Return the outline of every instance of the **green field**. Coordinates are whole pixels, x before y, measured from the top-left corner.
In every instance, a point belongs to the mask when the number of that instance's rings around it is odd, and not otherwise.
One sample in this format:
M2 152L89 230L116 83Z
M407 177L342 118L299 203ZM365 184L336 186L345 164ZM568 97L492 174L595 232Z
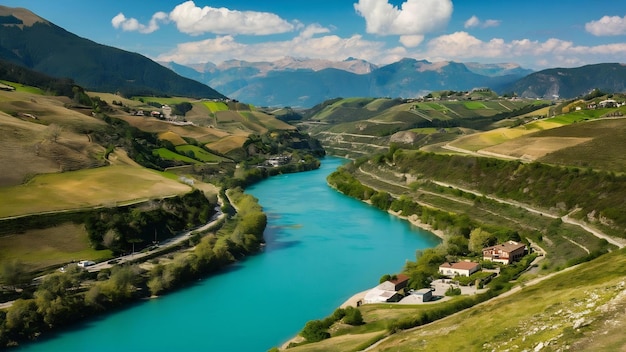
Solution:
M164 148L160 148L153 151L153 154L157 155L161 158L166 160L170 160L181 161L187 163L194 164L198 164L202 163L200 161L187 156L176 153L168 149Z
M44 91L39 88L30 86L23 85L21 84L3 80L0 80L0 83L14 87L16 92L24 92L39 95L43 95Z
M71 223L67 223L50 228L39 230L35 229L9 236L0 236L0 265L5 261L18 260L27 266L28 270L38 270L46 267L63 264L72 261L87 259L97 261L106 259L111 257L111 250L101 250L97 251L92 249L83 226Z
M174 105L179 104L185 102L190 102L190 99L185 97L158 97L144 96L140 96L138 97L133 97L133 100L137 100L142 101L145 103L154 102L158 103L162 105Z
M475 101L471 101L469 102L465 102L464 105L467 109L472 110L484 109L488 109L488 107L484 104L481 102Z
M177 176L138 167L122 165L114 165L105 167L60 173L39 175L31 179L28 183L17 186L0 188L0 199L7 200L0 203L0 217L6 217L26 214L101 206L113 206L129 202L174 195L189 192L189 187L175 180Z
M213 113L220 111L225 111L229 110L228 105L223 102L208 101L204 101L202 104L206 107Z
M192 145L181 145L176 147L176 152L177 150L180 154L187 155L191 152L193 153L193 159L195 159L204 162L218 162L223 161L228 159L222 157L211 153L199 147Z

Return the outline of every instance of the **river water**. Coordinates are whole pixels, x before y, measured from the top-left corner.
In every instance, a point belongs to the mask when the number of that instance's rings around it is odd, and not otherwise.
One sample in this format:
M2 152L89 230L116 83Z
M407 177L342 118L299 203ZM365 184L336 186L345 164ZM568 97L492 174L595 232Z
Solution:
M298 333L307 321L326 317L353 294L375 286L382 275L400 272L406 260L415 260L415 250L434 246L440 242L438 238L378 209L343 195L328 187L324 178L346 161L340 158L325 157L319 170L273 177L246 190L257 198L268 215L268 225L265 234L267 244L263 252L234 265L223 272L198 282L189 287L79 325L45 340L23 346L20 350L31 351L263 351L280 345Z

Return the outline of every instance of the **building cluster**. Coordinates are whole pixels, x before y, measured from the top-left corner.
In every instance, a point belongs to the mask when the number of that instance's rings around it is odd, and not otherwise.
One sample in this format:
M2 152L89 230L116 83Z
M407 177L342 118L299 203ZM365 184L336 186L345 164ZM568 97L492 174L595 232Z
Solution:
M417 304L427 302L434 299L433 293L435 288L426 288L418 290L406 290L410 278L404 274L399 274L391 279L381 283L377 286L367 292L361 303L367 304L391 302L397 302L402 301L402 303ZM509 241L482 249L482 260L508 265L520 260L524 256L529 252L526 244L513 241ZM461 261L457 262L445 262L439 266L439 276L447 278L442 281L446 281L459 277L469 277L473 274L482 270L480 263L469 261Z

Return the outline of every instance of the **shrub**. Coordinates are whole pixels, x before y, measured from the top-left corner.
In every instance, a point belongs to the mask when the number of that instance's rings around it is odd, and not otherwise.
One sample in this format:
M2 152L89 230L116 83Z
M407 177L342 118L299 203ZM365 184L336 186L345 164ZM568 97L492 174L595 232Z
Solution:
M316 342L321 341L325 339L330 338L330 334L326 330L327 328L322 320L314 320L306 323L305 327L300 334L303 337L309 342Z
M455 287L451 285L446 291L445 294L447 296L454 296L461 295L461 290L459 287Z
M345 310L345 315L343 318L343 322L347 324L355 326L358 325L362 325L364 322L360 310L351 306L348 306Z

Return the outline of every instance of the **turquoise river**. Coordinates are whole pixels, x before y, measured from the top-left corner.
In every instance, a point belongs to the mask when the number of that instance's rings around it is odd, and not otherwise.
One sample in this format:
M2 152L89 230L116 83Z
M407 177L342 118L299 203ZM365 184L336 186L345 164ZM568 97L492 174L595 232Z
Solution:
M221 273L197 282L191 286L156 299L143 301L128 308L79 324L71 329L57 333L47 339L23 346L19 350L30 351L264 351L279 346L297 334L307 321L326 317L353 294L375 286L382 274L399 272L407 260L415 260L415 250L438 245L438 238L378 209L338 193L326 184L325 177L347 160L339 158L325 157L319 170L273 177L249 188L247 192L257 197L268 215L268 226L265 232L266 246L263 252L236 264Z

